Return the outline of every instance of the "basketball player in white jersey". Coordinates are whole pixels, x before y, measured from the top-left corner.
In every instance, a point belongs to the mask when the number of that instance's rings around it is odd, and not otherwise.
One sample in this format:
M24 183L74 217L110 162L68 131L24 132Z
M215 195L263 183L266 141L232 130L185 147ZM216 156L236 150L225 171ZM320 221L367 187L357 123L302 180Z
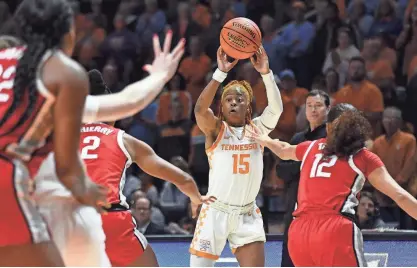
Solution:
M204 133L206 137L206 149L210 166L208 194L218 199L210 205L203 205L199 217L193 240L190 247L191 258L189 263L193 267L205 267L214 266L215 261L219 258L227 240L238 261L240 266L265 266L264 249L265 235L261 213L254 202L259 191L263 173L263 148L258 145L250 138L245 130L250 129L255 125L266 134L274 129L283 110L283 106L280 93L273 76L265 50L261 47L251 60L254 67L262 76L266 89L268 104L261 116L251 120L251 105L253 94L251 87L246 81L233 81L224 87L221 99L221 107L220 116L216 117L209 108L216 94L218 88L227 76L227 72L231 70L236 64L237 60L231 63L227 61L227 56L220 47L217 53L218 68L213 75L212 79L200 95L195 107L195 113L198 126Z
M43 163L36 177L36 198L39 208L49 227L52 237L58 248L66 266L110 266L104 247L105 236L102 227L101 217L94 209L81 205L75 201L68 190L59 182L55 170L54 155L50 154ZM162 50L157 36L153 39L155 59L151 65L145 65L144 69L150 73L149 77L128 86L122 91L111 95L95 96L88 96L84 107L83 122L87 123L101 121L114 121L135 114L145 107L159 94L163 87L171 78L176 71L179 62L184 52L185 41L181 40L170 54L172 32L168 32Z

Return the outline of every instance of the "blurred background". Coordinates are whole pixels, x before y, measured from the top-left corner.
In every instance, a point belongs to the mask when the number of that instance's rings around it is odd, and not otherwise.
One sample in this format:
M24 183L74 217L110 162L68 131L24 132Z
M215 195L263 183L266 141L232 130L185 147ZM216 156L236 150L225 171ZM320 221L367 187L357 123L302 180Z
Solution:
M156 100L142 112L118 122L117 126L133 136L149 144L160 156L193 175L203 194L207 191L209 167L204 147L205 137L195 123L193 106L215 69L220 29L225 22L234 17L246 17L256 22L262 30L263 42L283 98L284 111L271 137L290 142L295 133L308 131L312 123L306 115L305 103L308 92L319 88L331 95L331 101L351 103L366 114L375 130L368 147L382 158L393 178L413 195L417 196L416 145L415 135L417 128L417 0L307 0L303 1L275 0L73 0L77 33L77 44L73 57L88 70L96 68L101 71L108 86L114 93L122 90L125 86L146 76L141 66L153 60L151 41L154 34L164 37L166 31L172 30L174 34L173 46L181 38L187 38L187 48L177 73ZM130 168L124 193L128 198L140 231L146 235L192 234L196 223L190 216L190 201L173 185L144 174L136 165ZM284 175L290 167L266 151L264 157L265 164L262 188L257 200L258 206L262 208L266 232L274 234L283 232L284 219L293 209L290 204L292 179ZM417 224L388 198L366 184L358 208L358 223L363 230L387 227L416 230ZM261 77L252 67L249 61L241 61L229 74L228 79L245 79L253 86L255 97L252 110L259 115L267 105L266 93ZM9 20L20 0L0 1L0 24L2 33L10 33L12 28ZM361 55L365 62L352 65L350 59ZM218 113L218 97L211 109Z

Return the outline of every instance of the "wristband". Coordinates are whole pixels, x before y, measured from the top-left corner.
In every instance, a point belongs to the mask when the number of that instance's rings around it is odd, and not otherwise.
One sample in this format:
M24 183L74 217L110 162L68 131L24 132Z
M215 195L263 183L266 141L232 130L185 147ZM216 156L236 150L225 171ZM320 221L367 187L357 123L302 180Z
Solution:
M217 68L215 72L213 74L212 79L216 80L217 82L221 83L226 79L227 75L228 74L222 71Z

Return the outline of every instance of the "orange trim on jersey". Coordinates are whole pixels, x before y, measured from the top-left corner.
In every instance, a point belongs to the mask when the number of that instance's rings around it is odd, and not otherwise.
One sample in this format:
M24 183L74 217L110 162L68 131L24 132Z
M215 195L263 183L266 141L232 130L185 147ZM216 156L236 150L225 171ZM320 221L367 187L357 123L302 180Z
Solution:
M205 258L213 260L218 260L219 258L219 256L215 255L209 253L196 250L192 248L190 248L189 251L190 253L199 257Z
M218 144L219 144L223 137L225 127L224 126L224 122L222 122L222 125L218 135L215 141L211 146L210 148L206 149L207 154L208 153L211 152L215 150Z
M232 255L233 254L235 254L238 248L231 248Z

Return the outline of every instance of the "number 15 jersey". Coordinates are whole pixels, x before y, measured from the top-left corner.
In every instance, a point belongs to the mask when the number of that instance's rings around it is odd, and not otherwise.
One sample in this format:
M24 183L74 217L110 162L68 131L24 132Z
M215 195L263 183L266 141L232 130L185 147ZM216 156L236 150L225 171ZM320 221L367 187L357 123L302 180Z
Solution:
M376 169L384 165L378 156L364 148L347 158L339 158L333 155L328 157L324 157L324 150L326 143L326 139L318 139L320 140L304 142L296 146L296 156L301 162L300 181L297 202L297 210L292 214L296 217L306 214L333 212L351 216L355 215L355 208L359 203L357 197L364 184L367 177Z
M123 206L129 208L125 197L122 192L125 183L126 175L126 169L131 165L132 161L130 156L123 142L123 137L124 131L118 129L106 124L96 123L98 124L86 124L81 127L80 148L80 154L86 166L88 174L93 181L109 188L108 202L112 204L118 204Z
M254 201L259 191L263 173L263 148L252 139L244 131L244 127L230 127L227 123L223 122L217 138L211 147L206 150L210 167L208 195L214 196L220 201L229 205L242 206L250 203ZM245 128L252 128L252 125L246 125Z

